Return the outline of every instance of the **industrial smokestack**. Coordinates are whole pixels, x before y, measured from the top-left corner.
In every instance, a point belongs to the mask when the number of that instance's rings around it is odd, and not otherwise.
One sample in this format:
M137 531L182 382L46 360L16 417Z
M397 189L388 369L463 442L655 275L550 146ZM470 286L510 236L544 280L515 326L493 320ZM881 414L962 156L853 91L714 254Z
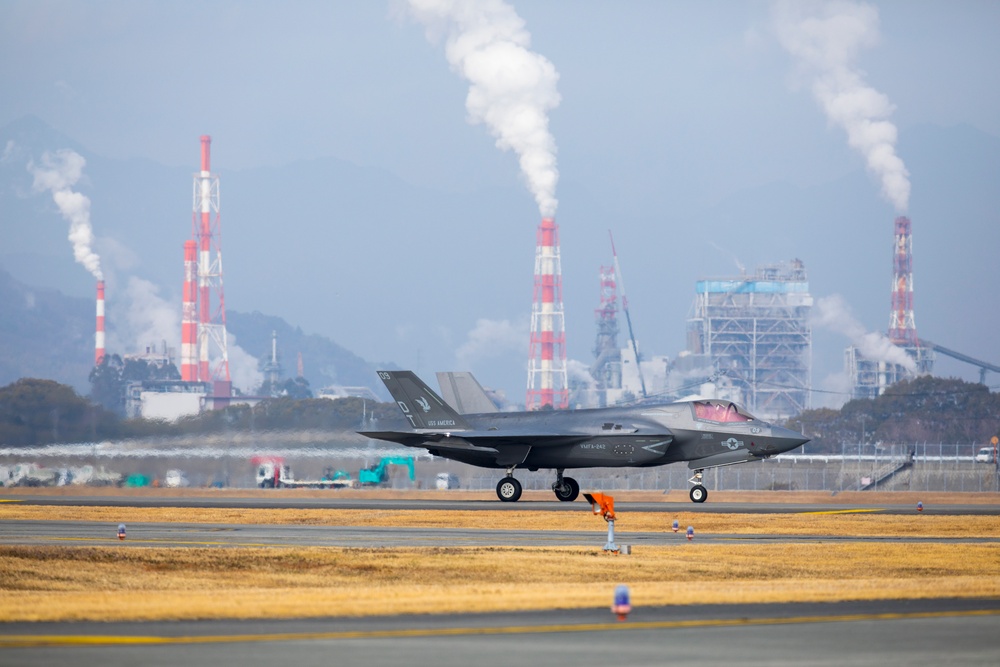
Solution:
M201 170L194 175L193 229L198 248L197 273L197 381L206 382L218 380L227 383L231 380L230 374L223 289L219 185L219 177L211 173L210 156L211 137L203 134L200 138L201 146ZM214 347L218 361L215 369L211 368L210 344ZM217 309L213 315L213 299L217 305Z
M912 247L911 220L903 215L895 218L895 228L893 262L894 273L888 338L895 344L900 345L917 346L919 340L916 332L913 303Z
M105 283L102 279L97 281L96 302L96 322L95 345L95 366L99 366L106 353L105 340Z
M189 240L184 243L184 280L182 298L182 315L181 380L187 382L193 382L198 381L197 353L198 332L197 313L197 245L195 241Z
M212 322L210 309L211 241L212 236L211 223L211 199L212 181L210 169L210 153L211 137L203 134L200 138L201 146L201 165L200 174L196 179L197 195L195 203L195 214L198 218L198 238L200 242L198 264L199 293L198 297L199 309L199 324L198 381L208 381L211 377L209 366L209 338L206 334Z
M565 409L568 405L568 385L565 344L565 322L562 297L560 251L557 225L552 217L545 217L539 226L537 236L534 295L531 320L530 347L526 409L537 410L546 406L557 409Z

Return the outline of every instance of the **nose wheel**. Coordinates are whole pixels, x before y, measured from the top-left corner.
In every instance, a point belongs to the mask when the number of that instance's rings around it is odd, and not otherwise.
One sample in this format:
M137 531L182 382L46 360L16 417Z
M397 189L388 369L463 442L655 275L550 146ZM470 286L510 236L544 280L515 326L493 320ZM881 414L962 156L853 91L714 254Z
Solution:
M699 503L705 502L708 496L708 491L702 484L703 470L696 470L693 477L688 481L695 485L690 489L689 496L692 502Z
M515 502L522 496L522 486L517 479L513 477L513 467L507 470L507 477L501 479L496 488L496 491L499 499L504 502Z

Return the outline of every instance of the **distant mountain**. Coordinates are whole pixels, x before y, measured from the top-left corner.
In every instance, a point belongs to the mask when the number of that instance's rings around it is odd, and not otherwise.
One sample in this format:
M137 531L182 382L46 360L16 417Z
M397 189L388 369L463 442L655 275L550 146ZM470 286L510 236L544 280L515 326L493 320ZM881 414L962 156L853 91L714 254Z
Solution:
M0 387L24 377L51 379L71 386L83 396L90 392L89 378L94 354L95 305L92 299L68 296L56 290L28 286L16 280L0 267L0 351ZM389 397L375 376L376 367L323 336L308 334L279 318L255 312L250 314L229 311L227 318L228 328L243 349L259 359L270 357L272 332L277 332L280 363L284 370L284 377L295 377L298 353L302 354L305 376L314 390L333 384L369 386L386 401ZM109 353L124 353L132 351L108 349ZM394 369L394 364L379 364Z
M297 376L298 355L302 355L303 373L314 392L328 385L366 386L372 389L385 401L390 397L376 377L376 367L327 338L319 335L304 333L300 327L294 327L281 318L256 312L250 314L229 311L227 315L227 329L235 338L239 346L263 362L270 358L272 349L272 333L277 333L278 361L282 368L284 379ZM380 364L380 367L396 368L395 364Z
M92 300L67 296L56 290L30 287L17 281L6 270L0 269L0 344L0 386L5 386L23 377L50 379L72 386L77 392L86 395L89 391L88 376L93 366L94 352L95 304Z

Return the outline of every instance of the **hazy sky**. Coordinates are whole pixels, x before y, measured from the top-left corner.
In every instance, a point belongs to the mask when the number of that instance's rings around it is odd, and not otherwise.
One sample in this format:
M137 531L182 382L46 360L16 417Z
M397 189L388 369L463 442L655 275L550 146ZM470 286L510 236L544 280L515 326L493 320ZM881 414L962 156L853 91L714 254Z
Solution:
M407 13L405 2L189 2L4 0L0 5L0 125L32 113L97 154L114 158L145 158L171 166L192 166L198 135L212 134L214 169L223 173L328 156L383 169L414 185L454 194L514 186L533 205L513 153L500 151L486 126L469 124L465 100L470 85L447 64L444 40L429 41L424 26ZM533 0L511 3L531 37L530 48L554 65L560 102L549 114L549 129L556 145L560 180L626 220L655 221L713 207L740 193L777 182L808 189L865 169L865 157L849 146L846 132L827 117L811 91L816 76L777 39L771 2L618 2ZM851 62L862 82L886 96L902 142L915 127L965 125L1000 138L1000 3L911 1L837 4L848 11L872 7L878 21ZM648 229L637 226L616 230L633 308L646 297L645 314L633 313L647 352L674 355L683 342L683 322L651 314L660 274L646 274L638 247ZM575 291L578 332L570 334L570 355L590 363L594 334L592 312L597 306L597 263L610 260L605 233L588 236L586 265L578 271L594 283ZM474 343L477 318L508 323L513 337L531 309L529 292L520 308L494 312L480 304L470 308L447 353L422 345L424 373L455 364L454 348ZM814 277L813 294L843 293L870 329L885 329L888 310L888 276L872 290L861 284L817 285ZM323 330L318 320L305 324L367 357L416 366L413 349L376 349ZM711 261L704 273L733 273L732 256L707 246L696 251ZM480 378L523 401L523 379L495 370L500 379ZM826 362L817 361L817 381L841 363L836 350ZM530 274L533 257L510 258L512 270ZM511 225L532 240L537 216ZM697 275L684 275L683 298L689 304ZM967 350L997 362L1000 348ZM564 239L574 231L573 220L558 216ZM879 236L879 249L888 272L888 241ZM996 288L996 264L980 278ZM896 210L885 200L884 221L887 230ZM749 255L744 263L790 259ZM761 219L758 233L782 235ZM871 193L879 194L877 177L867 177ZM611 220L590 225L598 230L615 226ZM662 344L654 344L668 325L672 328ZM565 211L575 210L556 188ZM996 217L973 224L996 226Z

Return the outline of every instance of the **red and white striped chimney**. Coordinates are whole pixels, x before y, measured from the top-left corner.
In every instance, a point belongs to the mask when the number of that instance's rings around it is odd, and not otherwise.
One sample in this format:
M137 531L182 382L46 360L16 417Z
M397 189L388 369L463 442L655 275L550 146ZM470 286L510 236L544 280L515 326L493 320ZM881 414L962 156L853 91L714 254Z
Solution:
M535 271L535 282L531 322L526 410L537 410L542 408L563 409L568 408L568 390L565 342L565 322L562 297L561 268L558 227L551 216L542 219L537 232Z
M99 366L106 353L105 338L105 282L100 279L97 283L96 320L95 347L95 366Z
M201 327L205 330L199 342L198 363L198 381L208 381L211 377L209 355L209 347L208 328L212 321L210 309L211 241L212 234L211 225L211 195L212 181L210 167L210 153L211 137L203 134L200 138L201 144L201 170L196 180L198 191L196 216L200 216L198 236L200 242L198 264L198 276L199 286L198 303L199 307L198 320Z
M184 243L184 280L182 298L182 334L181 357L181 380L187 382L193 382L198 381L198 359L197 354L198 336L197 303L198 288L197 281L197 245L195 241L189 240Z

